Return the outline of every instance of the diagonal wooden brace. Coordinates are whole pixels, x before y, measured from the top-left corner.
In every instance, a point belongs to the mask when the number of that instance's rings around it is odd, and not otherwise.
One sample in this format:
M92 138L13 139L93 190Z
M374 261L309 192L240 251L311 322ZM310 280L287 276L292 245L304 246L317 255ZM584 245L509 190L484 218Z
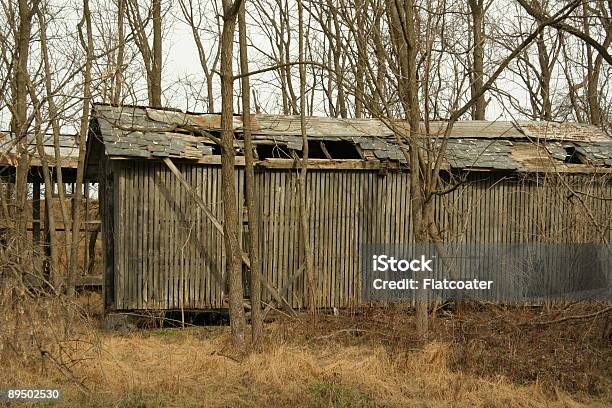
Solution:
M180 171L175 165L170 158L166 157L163 161L173 174L185 188L200 207L201 207L205 214L224 238L225 235L224 230L222 225L215 216L208 208L202 199L188 182ZM291 315L296 315L296 313L288 302L274 286L270 283L266 277L260 274L259 278L263 285L281 307ZM248 256L245 252L241 251L241 257L244 264L250 268L250 261Z

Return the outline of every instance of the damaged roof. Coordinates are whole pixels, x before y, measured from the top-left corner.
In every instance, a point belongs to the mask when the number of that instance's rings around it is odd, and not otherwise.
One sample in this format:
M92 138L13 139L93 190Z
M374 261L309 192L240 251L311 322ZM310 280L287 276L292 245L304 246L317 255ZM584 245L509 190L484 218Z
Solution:
M77 136L61 134L58 137L58 143L61 167L66 168L76 168L78 164L79 150L77 140ZM16 166L18 161L19 156L17 152L17 146L18 142L14 135L10 132L0 132L0 165ZM49 165L56 166L56 157L54 135L50 134L46 134L42 136L42 144ZM27 150L31 157L30 165L36 167L41 165L36 136L28 133L26 136L27 142Z
M546 170L582 171L586 168L608 168L612 166L612 139L595 126L574 123L485 121L461 121L454 124L448 138L443 160L444 168L490 170L538 171ZM95 104L92 123L93 135L100 138L106 155L112 158L158 158L165 157L196 160L220 154L215 141L221 130L220 115L187 113L173 110L133 106L115 106ZM351 119L308 117L306 121L306 131L310 142L321 143L322 149L335 144L356 150L362 161L394 162L399 166L406 164L408 145L401 136L409 133L405 122L385 123L376 119ZM299 116L253 114L252 119L252 134L255 145L277 147L279 151L301 154L302 142ZM422 125L417 141L427 150L436 152L447 126L447 122L430 122L428 133ZM233 124L236 134L235 148L239 154L242 150L242 120L236 115ZM331 155L326 152L327 158L336 159L337 150Z

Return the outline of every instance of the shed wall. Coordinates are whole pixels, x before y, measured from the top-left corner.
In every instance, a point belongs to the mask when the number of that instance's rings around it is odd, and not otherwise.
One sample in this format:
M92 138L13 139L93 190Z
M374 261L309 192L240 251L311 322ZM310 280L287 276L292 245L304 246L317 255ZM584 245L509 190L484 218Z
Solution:
M199 309L224 307L221 288L225 266L223 239L198 206L163 163L140 161L127 163L115 162L115 199L114 288L116 309ZM611 240L612 202L595 198L612 196L612 184L601 176L565 176L563 183L556 176L520 178L486 173L471 177L468 182L445 196L435 197L436 217L446 241L470 243L553 242L601 242L603 233ZM320 307L349 307L360 302L360 245L367 243L402 243L411 242L409 173L356 170L311 170L308 179L310 222L309 237L314 253ZM293 307L304 307L306 298L305 275L292 278L301 265L297 173L293 170L266 170L256 173L261 237L260 241L264 274L287 298ZM220 166L177 164L180 170L218 219L222 220ZM244 175L242 167L236 170L240 222L245 249L248 233L244 211ZM587 193L572 196L567 187ZM270 300L270 296L264 291L263 300Z

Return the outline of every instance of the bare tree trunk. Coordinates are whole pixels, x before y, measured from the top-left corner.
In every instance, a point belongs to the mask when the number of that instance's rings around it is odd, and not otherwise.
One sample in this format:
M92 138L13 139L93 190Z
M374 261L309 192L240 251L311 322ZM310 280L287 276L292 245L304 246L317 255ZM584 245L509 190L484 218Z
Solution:
M143 60L146 72L147 85L149 104L154 107L161 107L162 81L162 30L161 7L161 0L152 0L151 19L153 26L153 45L149 44L147 28L148 19L141 16L137 0L127 0L126 9L126 13L134 38Z
M112 103L117 105L120 104L122 95L123 73L123 69L125 49L124 18L126 10L125 9L125 0L117 0L117 34L118 40L116 59L116 64L112 87Z
M482 88L484 81L483 77L484 73L484 42L485 38L484 21L484 0L469 0L472 21L473 41L473 61L471 85L472 96L478 94ZM486 104L484 94L477 99L472 109L472 119L477 120L484 120Z
M362 95L364 95L365 87L365 83L364 79L367 54L367 47L364 38L364 31L360 28L357 32L357 39L356 43L357 51L357 58L355 70L355 80L356 84L355 95L356 93L355 102L355 118L362 118L364 109ZM364 5L362 0L356 0L355 4L356 8L356 22L359 28L364 26ZM339 87L344 88L344 85L340 81Z
M426 200L421 172L420 143L419 133L420 129L420 111L418 95L417 64L417 38L415 30L415 16L413 0L388 1L388 10L392 26L391 30L394 41L395 49L400 58L400 72L402 77L407 79L398 82L399 91L410 128L408 139L410 144L409 155L411 203L411 213L415 242L419 244L429 241L428 229L429 217L431 213L428 207L430 203ZM424 337L428 334L428 306L426 292L422 290L417 291L416 308L417 332ZM419 275L416 279L422 279Z
M544 38L544 34L542 32L536 41L538 52L538 58L541 70L540 75L540 92L542 107L540 113L540 119L549 121L552 120L552 105L550 97L550 83L552 76L550 66L550 59Z
M153 24L153 44L152 67L151 78L150 101L153 107L162 107L161 97L162 91L161 87L162 79L162 31L161 8L161 0L152 0L152 10L153 16L152 20Z
M379 15L374 22L373 34L372 38L373 38L375 50L374 51L376 58L376 75L374 87L376 91L374 94L374 100L376 104L380 104L385 103L387 99L385 82L386 72L385 51L381 34L381 18Z
M61 283L58 274L59 267L57 247L57 241L55 219L52 209L52 199L53 183L46 153L44 149L41 110L41 105L36 95L35 89L31 85L30 90L30 96L33 102L36 123L35 128L37 150L40 160L45 188L45 201L46 227L49 235L50 263L50 281L54 290L58 289ZM41 27L42 32L46 27Z
M240 244L238 238L238 219L236 197L234 136L233 125L233 40L237 14L241 4L241 0L232 3L231 0L223 0L223 27L221 40L220 57L222 105L221 120L222 134L221 143L222 153L221 157L222 167L221 171L223 196L225 241L227 273L229 280L229 301L230 323L233 343L237 346L243 347L245 343L245 319L243 305L242 261Z
M79 24L79 37L86 54L86 59L83 84L83 103L79 137L79 155L74 195L72 234L72 243L67 284L67 292L70 296L75 294L75 285L78 263L78 250L80 226L81 222L80 218L80 207L84 174L85 154L85 147L89 121L89 116L91 97L91 74L93 54L93 38L89 0L83 0L83 14L81 22ZM85 25L86 37L83 37L83 24Z
M246 190L246 200L248 212L249 240L249 251L251 275L250 287L251 291L251 315L252 343L254 347L259 347L263 337L263 317L261 307L261 270L259 248L259 238L258 209L256 197L254 166L254 156L251 130L250 99L250 89L249 76L245 75L241 78L242 96L244 147ZM245 7L243 3L239 15L239 41L241 74L249 73L247 47L247 32L245 17Z
M299 177L300 197L300 213L301 231L305 262L305 270L308 281L308 305L313 321L316 322L317 307L316 296L316 280L313 262L313 255L310 243L309 225L310 227L308 204L307 177L309 149L306 130L305 109L305 102L306 94L305 90L306 76L304 61L304 43L303 20L303 5L302 0L298 0L299 48L299 70L300 84L299 89L300 111L300 125L302 140L302 157L301 168Z
M20 249L25 242L27 234L27 221L26 210L28 187L28 178L30 162L30 157L27 150L28 142L27 96L28 92L28 63L30 48L30 40L32 11L29 0L18 0L18 11L19 19L16 42L16 61L13 68L12 97L12 114L10 126L13 134L17 141L16 149L18 156L15 184L15 221L18 248L20 252L19 261L21 268L27 268L26 262ZM35 3L32 7L39 7Z
M599 63L596 62L593 56L593 48L588 44L586 44L586 97L589 115L589 122L594 125L598 126L601 125L602 120L601 113L601 107L599 101L599 77L601 66L601 55L598 55L597 59ZM589 23L590 13L588 3L583 3L582 7L583 9L583 30L585 34L590 35L590 30ZM609 47L610 27L607 30L606 46ZM607 26L611 26L609 22Z
M72 242L71 225L71 215L68 208L63 175L60 141L60 135L61 131L59 121L59 111L56 105L54 91L52 85L52 72L49 59L49 54L46 31L47 25L43 14L39 9L38 14L38 18L40 26L40 44L43 61L43 66L45 90L49 113L49 118L53 135L55 162L55 176L57 184L60 208L64 227L65 244L63 250L67 260L70 258L69 250ZM58 286L64 283L58 279ZM58 269L55 274L60 274Z

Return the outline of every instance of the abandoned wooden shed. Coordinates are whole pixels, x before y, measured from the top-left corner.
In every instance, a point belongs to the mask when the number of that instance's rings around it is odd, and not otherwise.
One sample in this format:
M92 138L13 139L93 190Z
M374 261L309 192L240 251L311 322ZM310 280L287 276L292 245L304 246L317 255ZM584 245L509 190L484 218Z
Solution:
M94 106L87 151L87 174L99 181L105 265L105 306L112 310L224 308L224 248L219 230L222 217L219 149L212 140L195 135L194 129L219 134L220 116L132 106L119 107L99 104ZM436 196L436 217L446 241L458 242L510 243L515 242L609 242L612 237L612 201L603 198L612 196L612 139L595 127L579 124L490 122L476 121L456 123L450 136L443 171L449 176L461 176L462 183L447 194ZM310 227L308 233L314 253L318 302L321 307L347 307L360 304L360 246L365 243L411 242L409 169L393 132L376 119L307 118L310 158L308 183ZM253 134L257 157L256 174L264 278L296 309L304 306L306 291L299 241L299 215L297 187L297 161L302 149L299 117L253 114ZM244 178L240 119L235 116L237 162L236 181L243 244L248 238L244 202ZM432 123L432 132L443 131L445 123ZM264 290L263 299L270 302L270 292Z
M27 237L28 244L23 247L33 254L28 254L24 257L33 261L31 276L40 276L39 271L48 276L49 270L48 259L50 252L50 226L49 213L56 213L53 229L62 233L72 226L72 209L67 220L60 216L58 186L60 180L64 185L68 206L72 207L79 156L79 143L75 134L30 134L25 135L25 148L29 161L27 181L28 185L28 213L31 209L31 217L27 217ZM85 180L82 191L83 203L81 207L83 224L80 231L79 267L76 282L77 287L102 288L102 276L96 268L96 244L100 223L97 211L96 185L90 180ZM20 164L17 144L21 142L12 132L0 132L0 193L2 204L0 208L0 230L2 234L13 228L15 199L14 189L17 169ZM45 200L43 165L40 151L44 152L53 187L52 200ZM65 253L60 255L58 275L65 276L68 264ZM4 240L4 236L0 236L0 240ZM61 178L58 176L61 169Z

